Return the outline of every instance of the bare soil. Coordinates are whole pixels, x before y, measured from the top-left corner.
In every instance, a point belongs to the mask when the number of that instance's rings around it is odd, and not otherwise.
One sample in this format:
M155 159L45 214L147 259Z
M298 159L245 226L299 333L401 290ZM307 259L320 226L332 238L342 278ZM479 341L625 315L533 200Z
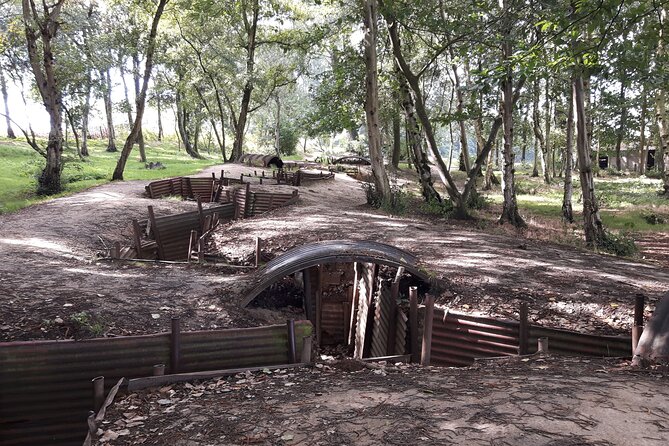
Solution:
M500 234L487 222L453 222L432 217L391 217L366 205L360 182L339 173L334 181L319 181L299 187L300 199L298 204L219 228L209 249L235 262L247 262L253 257L255 236L266 241L263 255L268 259L305 242L330 239L371 239L391 244L416 253L427 268L448 284L445 291L438 296L438 304L455 310L515 318L520 299L530 302L530 319L539 324L603 333L624 333L630 329L634 294L641 293L648 297L648 312L657 298L669 289L669 272L653 263L623 259L529 239L520 234ZM262 309L245 309L236 304L253 279L241 269L177 265L117 264L98 259L116 240L130 244L131 218L146 219L146 206L153 205L158 216L193 209L196 203L173 200L151 200L143 197L144 182L120 182L97 187L69 197L60 198L0 217L0 336L0 340L50 339L161 332L168 329L170 316L181 316L185 330L251 326L273 322L282 316ZM258 170L238 165L225 165L226 175L233 176ZM207 176L220 171L219 167L201 172Z
M187 446L210 445L443 445L447 444L488 445L665 445L669 439L669 423L667 377L660 373L635 372L622 362L536 356L492 361L483 361L468 369L421 368L413 365L371 365L346 361L321 363L312 369L295 369L242 374L228 378L168 386L118 397L101 426L99 445L164 445Z

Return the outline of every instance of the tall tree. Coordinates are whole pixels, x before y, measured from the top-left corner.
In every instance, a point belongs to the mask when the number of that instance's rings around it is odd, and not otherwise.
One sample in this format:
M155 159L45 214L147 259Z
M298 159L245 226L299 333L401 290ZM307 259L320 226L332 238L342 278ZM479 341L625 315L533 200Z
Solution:
M381 146L381 138L379 122L378 82L377 59L378 23L378 6L376 0L362 0L363 11L364 49L366 72L366 92L365 109L367 125L369 152L376 190L382 200L387 201L391 200L391 190L384 164Z
M62 95L56 77L56 65L53 48L53 44L57 34L60 23L60 14L65 0L57 0L51 4L44 2L38 5L34 0L22 0L22 7L29 62L41 99L50 119L50 128L46 150L40 148L35 138L27 138L29 144L36 150L44 155L47 163L38 179L38 193L53 194L61 191L62 153L63 149L62 118Z
M136 103L137 108L134 123L124 145L115 169L112 176L112 180L123 180L123 174L127 160L134 144L138 137L141 130L141 122L143 118L149 81L153 66L153 59L155 51L159 23L165 7L169 0L160 0L153 18L148 38L145 59L145 67L142 81L142 85Z

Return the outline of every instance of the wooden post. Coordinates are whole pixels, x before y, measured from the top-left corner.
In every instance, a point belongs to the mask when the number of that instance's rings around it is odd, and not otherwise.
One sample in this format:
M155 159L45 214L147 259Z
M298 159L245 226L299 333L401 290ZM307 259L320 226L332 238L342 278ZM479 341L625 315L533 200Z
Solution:
M409 316L409 324L411 356L411 363L420 363L420 349L418 337L418 314L417 287L413 286L409 288L410 311Z
M133 235L135 247L137 258L142 259L143 257L141 241L141 229L137 220L138 219L132 219L133 231Z
M157 364L153 366L153 376L163 376L165 373L165 364Z
M434 297L427 294L425 304L425 316L422 342L421 365L426 366L430 366L431 353L432 335L434 312Z
M97 413L101 408L104 402L105 397L104 392L104 387L105 381L104 376L99 376L92 379L93 389L94 411Z
M519 355L527 355L529 351L529 331L528 310L528 306L527 302L521 302L519 314Z
M644 321L645 295L641 294L637 294L635 297L634 318L632 328L632 356L636 350L641 336L643 331Z
M193 250L195 249L197 242L197 231L195 230L191 230L190 237L189 241L188 256L187 262L190 264L191 263Z
M120 242L116 241L113 245L112 258L116 259L120 259L121 255L121 249Z
M199 225L200 229L199 233L202 234L204 231L204 227L205 223L203 210L202 203L199 196L198 196L196 200L197 200L197 205L199 221Z
M180 368L181 345L180 322L179 317L172 317L171 322L170 350L170 373L173 374L178 373Z
M259 268L261 260L261 247L262 239L256 236L255 241L255 269Z
M205 262L205 241L201 236L198 240L198 260L199 264L204 264Z
M296 347L295 328L294 321L295 320L291 319L287 321L288 339L288 358L289 364L293 364L297 362L296 351Z
M315 317L316 321L315 327L316 333L316 342L320 347L321 341L321 323L322 317L321 313L322 309L322 275L322 267L320 264L318 267L317 284L318 284L315 295L315 309L316 313Z
M155 214L154 213L153 206L148 206L148 211L150 224L153 229L154 236L156 241L159 259L165 259L164 251L163 248L160 237L160 234L156 224Z
M391 285L391 297L390 310L388 324L387 342L386 355L391 356L395 354L396 346L397 329L398 307L397 302L399 295L399 282L401 277L404 272L404 268L399 266L396 276Z
M300 363L312 363L312 343L313 337L309 336L303 338L302 345L302 349Z
M545 353L545 354L549 353L549 342L548 344L549 338L547 337L540 337L542 338L538 338L537 351L537 353Z

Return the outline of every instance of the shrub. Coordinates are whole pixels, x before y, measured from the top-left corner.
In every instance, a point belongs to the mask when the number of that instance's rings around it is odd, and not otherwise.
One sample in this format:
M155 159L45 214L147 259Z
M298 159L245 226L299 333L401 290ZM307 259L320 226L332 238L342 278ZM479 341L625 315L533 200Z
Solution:
M362 183L362 187L365 192L367 203L373 207L378 209L382 209L390 214L399 215L404 214L408 206L408 200L409 194L400 187L396 185L391 185L391 196L384 200L377 191L376 186L372 183Z
M428 202L422 202L420 206L420 210L428 214L434 215L439 217L448 218L452 215L453 209L453 203L449 200L445 200L441 202L433 199Z
M293 126L281 122L279 138L279 148L280 154L287 156L295 155L296 151L296 147L299 141L299 134Z
M607 252L618 256L627 257L631 257L638 253L638 248L636 245L631 233L626 231L622 231L617 234L607 231L605 231L599 242L599 248Z
M663 224L667 223L667 219L661 216L654 213L651 213L647 214L643 214L642 217L648 224L654 225Z
M473 189L469 196L467 200L467 205L469 209L479 210L486 209L489 205L489 201L486 197L482 195L475 189Z

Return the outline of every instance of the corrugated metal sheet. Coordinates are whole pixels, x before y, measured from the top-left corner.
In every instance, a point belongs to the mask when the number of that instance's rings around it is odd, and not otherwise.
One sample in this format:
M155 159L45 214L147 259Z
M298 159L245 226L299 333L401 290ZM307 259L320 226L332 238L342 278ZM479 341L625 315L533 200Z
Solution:
M122 377L129 378L151 376L154 364L170 364L170 333L152 335L98 339L79 341L45 341L0 343L0 445L81 444L86 435L86 418L93 405L91 380L97 376L105 376L106 392ZM288 362L288 338L286 325L255 328L181 333L181 372L191 372L231 368L282 364ZM309 321L295 322L298 358L301 352L301 338L311 335L312 327Z
M474 316L450 312L444 319L444 311L435 309L431 355L431 364L445 366L468 366L473 364L475 358L480 358L517 355L519 347L519 322ZM626 336L608 336L588 334L529 325L529 353L535 353L537 349L537 339L541 337L549 337L549 352L553 354L573 356L618 357L631 356L631 338Z
M223 204L202 210L202 217L198 211L190 212L159 217L155 217L152 222L151 227L152 232L158 244L158 253L161 260L173 260L186 259L188 256L188 249L191 231L194 230L198 232L198 236L202 234L201 225L202 221L208 216L218 215L219 222L231 221L234 217L234 203L223 203Z
M467 366L472 364L475 358L516 355L518 351L519 337L518 322L475 317L461 314L449 313L445 316L444 311L435 309L434 316L431 355L431 364L443 366Z
M273 165L280 169L282 168L284 163L278 156L274 155L250 154L244 154L236 161L239 163L246 164L250 166L263 167L269 167Z
M370 353L371 357L379 357L388 355L388 334L390 325L397 322L391 319L392 307L398 305L392 299L390 288L384 283L374 296L375 303L374 308L375 313L374 318L371 349Z
M389 245L370 241L342 240L331 240L307 244L294 248L269 262L260 270L256 274L256 285L248 291L241 301L241 306L246 306L265 289L281 278L295 273L315 265L342 262L368 262L398 267L403 266L410 273L429 284L430 277L419 267L417 258L411 253Z
M541 337L548 337L549 353L561 355L607 357L628 357L632 356L631 345L631 337L623 336L609 336L595 335L541 327L531 325L529 331L529 353L535 353L537 350L537 339Z

